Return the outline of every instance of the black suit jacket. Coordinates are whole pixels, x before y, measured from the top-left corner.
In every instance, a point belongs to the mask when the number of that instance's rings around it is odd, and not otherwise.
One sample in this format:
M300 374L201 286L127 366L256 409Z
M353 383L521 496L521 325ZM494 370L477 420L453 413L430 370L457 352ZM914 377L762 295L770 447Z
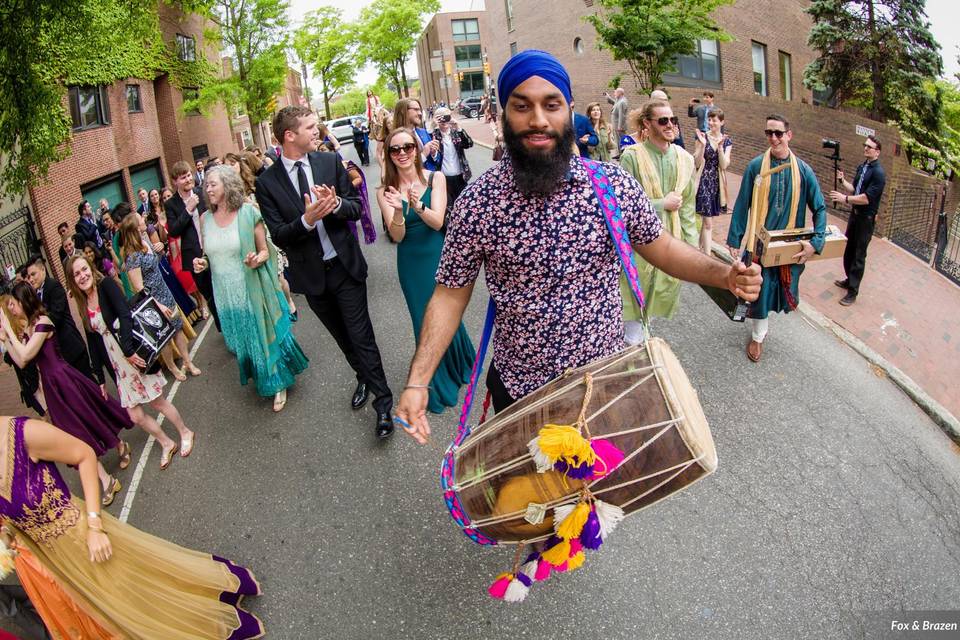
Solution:
M177 192L166 202L165 207L167 222L168 234L175 238L179 238L181 242L182 264L184 269L191 270L193 259L203 256L201 243L192 219L180 194ZM198 210L202 213L205 209L204 202L201 196Z
M41 299L46 310L48 316L54 324L56 337L61 354L65 360L79 370L83 371L83 362L89 369L90 362L86 345L74 321L70 311L66 292L63 286L55 279L48 276L43 283Z
M290 263L288 278L292 291L312 295L322 295L325 285L325 272L322 247L316 229L307 229L303 224L301 218L305 211L302 197L298 196L282 162L277 161L256 179L256 197L264 220L276 245L285 251ZM334 188L341 201L339 209L321 220L342 264L353 278L362 282L367 277L367 266L356 238L349 229L347 220L359 220L361 213L361 200L337 155L329 152L313 152L308 155L315 186L326 185Z

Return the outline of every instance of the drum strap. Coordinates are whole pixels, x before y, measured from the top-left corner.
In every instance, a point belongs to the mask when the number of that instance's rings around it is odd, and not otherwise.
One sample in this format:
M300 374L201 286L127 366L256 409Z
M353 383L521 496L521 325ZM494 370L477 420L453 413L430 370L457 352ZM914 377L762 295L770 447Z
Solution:
M465 394L456 436L454 440L455 445L461 443L469 432L467 424L471 410L475 390L483 369L483 365L493 331L495 312L495 306L492 296L489 301L483 330L469 382Z

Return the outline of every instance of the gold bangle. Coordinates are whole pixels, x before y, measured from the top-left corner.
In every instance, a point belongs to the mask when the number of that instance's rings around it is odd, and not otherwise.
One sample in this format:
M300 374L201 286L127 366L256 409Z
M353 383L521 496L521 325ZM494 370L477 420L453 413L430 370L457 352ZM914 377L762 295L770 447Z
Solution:
M403 227L405 226L405 220L402 215L400 218L400 222L399 223L394 220L396 220L396 216L395 215L393 220L391 220L391 224L392 226Z

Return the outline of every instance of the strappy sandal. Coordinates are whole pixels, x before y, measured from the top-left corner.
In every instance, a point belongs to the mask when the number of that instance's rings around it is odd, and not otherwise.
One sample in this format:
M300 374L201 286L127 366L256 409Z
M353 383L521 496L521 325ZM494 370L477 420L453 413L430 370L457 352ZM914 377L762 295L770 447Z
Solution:
M114 501L116 494L122 490L122 486L119 480L115 477L111 477L111 483L108 489L104 490L101 503L103 507L109 507Z
M170 372L176 380L181 382L186 381L187 377L182 369L175 369Z
M185 367L187 373L193 377L197 377L201 375L202 371L192 363L189 366Z
M131 446L126 442L121 440L118 448L119 464L119 469L124 470L128 468L131 462Z
M191 432L190 436L185 436L181 438L181 447L180 456L183 458L187 458L191 454L195 444L196 438L196 432Z
M163 450L162 452L160 468L161 470L165 470L171 463L176 453L179 449L179 445L175 444L168 450Z

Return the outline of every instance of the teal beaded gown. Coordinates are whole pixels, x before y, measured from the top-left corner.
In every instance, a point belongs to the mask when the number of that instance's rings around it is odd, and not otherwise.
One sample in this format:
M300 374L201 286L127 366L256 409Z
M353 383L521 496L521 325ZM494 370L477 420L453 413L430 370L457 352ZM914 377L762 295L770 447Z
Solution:
M276 352L274 365L270 367L270 357L264 350L263 325L252 309L254 297L247 289L249 279L245 278L247 267L243 261L239 226L240 214L225 228L218 227L211 214L202 216L204 249L211 271L214 293L221 322L222 333L228 349L236 356L239 368L240 382L244 385L253 377L259 396L270 397L294 384L295 376L307 368L308 360L291 332L288 306L274 274L273 281L275 290L263 292L278 298L282 312L274 327ZM266 264L258 268L268 268Z
M444 236L441 232L430 227L404 202L405 235L397 249L397 267L401 288L410 313L416 341L419 345L420 331L426 308L435 288L435 277L443 246ZM469 382L475 356L475 349L462 322L432 379L429 394L428 410L434 413L442 413L445 408L456 406L461 386ZM430 206L432 188L428 188L420 198L425 206Z

